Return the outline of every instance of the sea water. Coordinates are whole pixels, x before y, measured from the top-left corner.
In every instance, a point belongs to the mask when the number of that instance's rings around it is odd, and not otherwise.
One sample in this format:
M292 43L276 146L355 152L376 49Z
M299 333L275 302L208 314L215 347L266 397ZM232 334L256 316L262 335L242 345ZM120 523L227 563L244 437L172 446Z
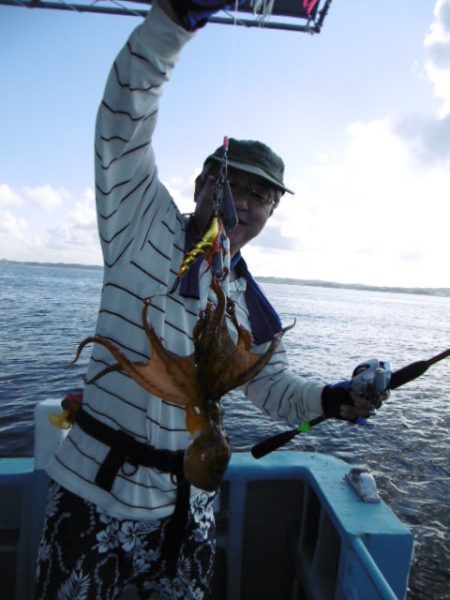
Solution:
M297 436L285 449L333 454L353 464L367 464L375 476L381 496L414 534L416 547L407 600L450 600L450 527L449 504L450 480L450 358L432 366L425 375L395 391L382 409L363 428L336 421L323 423L309 433ZM77 365L69 366L79 341L94 333L102 281L102 269L0 263L0 456L30 456L33 450L33 408L36 403L47 398L62 398L66 390L81 387L89 352L85 351ZM284 338L290 360L290 368L302 377L318 377L329 383L349 378L357 363L372 358L390 361L394 370L416 360L426 359L450 347L450 298L396 293L262 283L263 288L280 314L285 325L297 322ZM236 391L224 399L226 429L235 449L248 449L254 442L286 429L288 425L267 418Z

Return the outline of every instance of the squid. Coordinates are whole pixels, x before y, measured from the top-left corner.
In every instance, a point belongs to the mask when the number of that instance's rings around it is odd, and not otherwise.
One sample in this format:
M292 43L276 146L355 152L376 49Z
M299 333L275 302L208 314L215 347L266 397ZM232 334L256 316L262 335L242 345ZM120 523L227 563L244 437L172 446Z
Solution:
M261 354L251 352L253 341L251 333L237 322L234 302L226 296L217 279L213 277L212 288L217 298L217 304L209 303L201 313L193 331L194 353L184 357L175 355L166 349L148 320L148 309L151 303L151 298L144 301L142 317L144 329L151 346L151 359L147 362L132 362L115 344L99 336L90 337L81 342L73 362L77 361L84 347L91 343L100 344L110 352L117 362L103 370L86 383L93 383L112 371L125 372L143 388L163 401L184 407L186 414L186 426L193 440L185 452L183 465L185 477L194 486L207 491L214 491L219 487L231 457L231 447L222 426L223 410L220 406L220 400L223 395L253 379L268 363L285 332L293 326L286 327L274 338L265 352ZM232 340L226 321L228 315L238 335L236 344Z

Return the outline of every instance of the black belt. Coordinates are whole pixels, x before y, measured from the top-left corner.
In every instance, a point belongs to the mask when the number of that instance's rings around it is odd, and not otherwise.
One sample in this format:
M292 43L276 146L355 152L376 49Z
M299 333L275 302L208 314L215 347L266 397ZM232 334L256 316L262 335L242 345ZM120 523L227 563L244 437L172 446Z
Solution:
M136 467L141 466L149 467L174 475L177 486L177 494L175 506L175 510L166 527L162 550L162 557L166 560L169 574L175 575L177 562L189 511L190 485L183 474L183 463L184 451L174 451L157 449L152 446L138 441L132 436L121 430L115 430L96 419L81 409L76 417L76 424L86 433L109 447L110 449L104 461L99 468L95 481L101 488L107 491L111 491L115 477L126 462Z

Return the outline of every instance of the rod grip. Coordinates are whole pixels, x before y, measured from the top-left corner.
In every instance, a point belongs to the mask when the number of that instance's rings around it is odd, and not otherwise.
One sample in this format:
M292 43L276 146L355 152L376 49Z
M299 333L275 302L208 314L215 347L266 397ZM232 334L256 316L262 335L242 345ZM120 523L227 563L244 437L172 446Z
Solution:
M396 371L392 374L390 385L390 389L395 389L413 380L421 375L428 369L429 365L429 361L417 361L402 368Z
M277 449L288 442L296 436L298 432L298 428L280 433L267 439L263 440L252 447L251 452L254 458L258 459Z

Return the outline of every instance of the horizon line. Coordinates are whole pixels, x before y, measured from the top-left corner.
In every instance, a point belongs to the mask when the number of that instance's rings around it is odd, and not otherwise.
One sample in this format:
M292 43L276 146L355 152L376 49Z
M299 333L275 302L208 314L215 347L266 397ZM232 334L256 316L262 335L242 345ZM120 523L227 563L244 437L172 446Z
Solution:
M445 297L450 296L450 288L442 287L423 287L415 286L411 287L397 286L388 286L357 283L347 283L316 279L304 279L274 276L270 275L266 276L255 275L255 279L271 283L281 283L295 285L301 285L313 287L328 287L349 289L401 293L441 296ZM75 268L103 270L104 265L91 265L79 263L51 262L27 261L23 261L1 258L0 263L7 263L20 264L32 266L53 266L67 268Z

